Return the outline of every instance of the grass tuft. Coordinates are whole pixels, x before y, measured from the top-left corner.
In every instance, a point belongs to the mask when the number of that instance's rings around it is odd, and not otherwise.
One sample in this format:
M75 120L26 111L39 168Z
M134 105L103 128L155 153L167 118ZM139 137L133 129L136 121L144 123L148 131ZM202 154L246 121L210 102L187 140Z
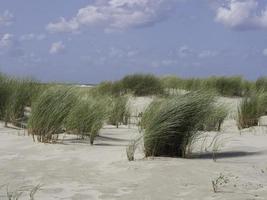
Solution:
M126 96L117 96L119 97L115 97L111 98L109 114L108 123L114 125L118 128L120 124L127 125L130 117L130 114L128 106L128 97Z
M153 103L148 109L144 115L146 124L145 127L144 134L144 138L145 156L171 156L184 157L187 155L189 147L192 142L197 135L197 131L201 128L202 123L205 121L206 117L210 112L213 107L214 99L214 95L207 93L198 91L196 92L192 92L182 96L173 97L162 101L157 103Z
M267 108L267 93L263 92L257 92L259 93L254 93L244 98L243 99L239 107L238 112L238 125L239 129L247 128L258 125L259 117L260 117L266 114Z
M31 115L29 121L29 133L34 136L36 135L39 142L50 142L53 140L53 136L58 134L62 132L64 120L68 115L70 111L77 101L77 96L73 89L73 88L61 86L55 86L57 87L52 87L44 91L37 99L33 106Z
M107 115L106 106L106 101L101 100L99 99L95 99L91 97L87 97L79 100L76 104L71 110L67 118L66 117L66 122L65 124L67 131L78 135L82 137L82 138L86 137L90 137L90 141L92 145L93 143L95 138L98 134L103 125Z

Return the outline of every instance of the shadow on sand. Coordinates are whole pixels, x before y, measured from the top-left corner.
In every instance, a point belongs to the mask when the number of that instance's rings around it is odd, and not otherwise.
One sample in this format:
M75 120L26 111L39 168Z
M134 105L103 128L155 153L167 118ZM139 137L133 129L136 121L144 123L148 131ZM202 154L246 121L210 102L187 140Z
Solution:
M118 138L103 136L97 136L95 140L94 146L125 146L131 141L127 139L122 139ZM67 145L76 144L86 144L90 145L90 141L89 137L83 139L77 138L66 138L62 140L63 141L59 143L61 144Z
M199 153L193 153L190 157L190 159L213 159L215 154L216 159L229 158L243 157L250 156L261 155L267 153L266 151L257 151L253 152L239 151L229 151L225 152L218 152L214 154L213 152Z

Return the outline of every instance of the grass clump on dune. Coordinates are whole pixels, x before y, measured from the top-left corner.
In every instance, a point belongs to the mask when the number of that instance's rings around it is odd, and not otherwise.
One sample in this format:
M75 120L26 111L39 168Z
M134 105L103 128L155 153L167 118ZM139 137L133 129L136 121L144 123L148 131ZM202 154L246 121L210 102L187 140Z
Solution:
M7 122L10 122L14 124L14 125L18 125L22 122L26 120L25 116L24 115L24 110L26 106L30 106L40 90L40 86L41 87L39 83L30 79L19 79L11 78L7 76L3 75L0 75L0 118L5 121L5 122L7 126Z
M66 120L65 124L67 131L78 135L82 137L82 138L86 137L90 137L90 141L92 145L93 143L95 138L98 134L103 125L107 115L106 108L106 101L101 100L99 99L95 99L91 97L87 97L79 100L76 104L71 110Z
M70 111L77 101L77 96L73 89L73 88L61 86L52 87L44 91L36 100L33 106L31 115L29 121L28 128L29 126L29 133L33 135L33 136L37 136L38 142L50 142L53 140L53 136L58 134L62 132L63 124Z
M107 81L100 83L100 84L93 88L92 93L93 96L119 96L125 93L125 91L122 85L121 81L117 81L113 82L109 81Z
M5 75L1 74L0 75L0 119L3 120L6 112L6 108L8 103L8 100L10 95L10 91L8 87L8 79Z
M203 124L203 131L219 131L221 130L221 126L223 122L227 116L228 114L228 110L222 105L214 105Z
M26 120L26 119L24 115L24 110L26 106L31 106L34 100L37 96L40 90L40 87L38 83L32 80L23 79L21 80L11 79L8 84L9 84L8 88L10 92L7 105L6 106L5 121L13 123L15 125Z
M138 124L140 129L143 130L144 130L148 127L151 122L154 122L150 119L159 111L161 105L164 100L165 99L156 99L152 101L146 109L142 116L142 117L139 124Z
M122 86L124 90L131 93L136 96L143 96L156 95L160 95L164 93L164 91L161 82L159 78L153 75L149 74L133 74L135 75L130 75L126 76L121 80Z
M251 95L244 98L241 103L238 110L238 125L239 129L248 128L253 126L257 126L260 117L266 114L267 108L267 93L263 92L260 92L252 94Z
M205 120L209 114L213 106L214 100L213 95L207 93L201 92L192 92L182 96L173 97L165 100L159 103L155 103L145 112L149 112L148 114L144 114L147 124L144 131L144 140L145 156L167 156L184 157L187 155L189 147L193 140L196 138L198 130L200 129L202 124Z
M267 92L267 77L261 77L257 79L255 84L256 86L256 90L258 91L262 91Z
M108 123L114 125L118 128L120 124L122 124L127 125L130 117L130 114L128 106L128 97L126 96L117 96L119 97L115 97L111 98L109 113Z

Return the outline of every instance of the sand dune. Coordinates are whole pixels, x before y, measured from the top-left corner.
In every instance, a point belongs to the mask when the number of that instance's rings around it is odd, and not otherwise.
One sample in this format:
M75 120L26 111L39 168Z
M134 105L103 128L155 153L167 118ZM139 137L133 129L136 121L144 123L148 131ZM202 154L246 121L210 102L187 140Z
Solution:
M2 123L0 127L0 186L4 185L0 190L1 199L6 199L7 183L9 192L24 191L20 199L29 199L30 190L36 185L41 184L41 188L36 192L35 200L63 199L86 200L111 199L132 200L172 200L176 199L183 200L250 200L267 199L267 126L256 127L239 132L233 119L228 119L223 126L223 130L217 145L216 163L214 162L212 150L214 147L209 145L211 140L215 133L204 133L208 136L196 143L192 159L168 158L143 158L142 149L138 149L136 162L129 162L126 156L125 149L130 140L138 136L138 129L133 126L128 127L122 126L118 129L112 126L104 126L93 147L88 140L81 141L74 136L68 136L60 144L50 144L34 143L24 130L19 130L4 128ZM217 193L213 192L212 181L218 181ZM220 186L220 181L227 181Z

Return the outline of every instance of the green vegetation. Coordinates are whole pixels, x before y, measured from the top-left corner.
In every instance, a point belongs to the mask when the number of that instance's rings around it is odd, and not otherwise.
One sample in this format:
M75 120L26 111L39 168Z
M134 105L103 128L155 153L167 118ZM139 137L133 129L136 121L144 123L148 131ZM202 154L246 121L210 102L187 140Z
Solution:
M144 140L145 156L172 156L185 157L189 153L190 145L193 142L197 135L197 131L201 128L202 123L206 120L205 116L209 116L209 114L213 108L214 98L211 94L203 92L192 92L185 95L169 98L160 102L155 103L149 107L147 113L144 114L146 124L144 132Z
M36 100L32 108L32 112L28 123L29 129L29 133L33 135L33 136L37 136L38 141L43 142L49 142L53 141L53 136L61 133L62 131L64 122L69 113L77 101L77 96L73 88L61 86L52 87L44 91Z
M10 91L8 85L8 80L6 76L1 74L0 75L0 119L3 120L6 112L6 108L8 103L8 100L10 95Z
M225 77L227 76L214 76L206 78L189 78L185 79L172 75L159 78L153 75L147 74L135 74L126 76L119 81L111 82L103 82L98 85L94 90L94 94L99 95L119 96L130 93L136 96L163 95L165 95L165 90L170 94L176 94L178 90L194 91L201 90L207 90L218 93L218 95L230 97L242 97L248 95L256 89L258 91L267 91L267 77L261 77L255 82L246 80L240 76Z
M92 91L92 95L97 96L105 95L108 96L119 96L123 94L124 94L123 87L122 88L122 83L119 81L113 82L109 81L105 81L96 86Z
M118 81L112 82L108 82L108 81L100 83L93 91L94 96L95 95L103 95L116 96L120 96L129 93L134 95L135 96L139 96L158 95L162 95L164 92L161 82L159 78L153 75L147 74L135 74L133 75L129 75Z
M128 92L132 93L136 96L137 96L158 95L163 94L163 88L161 84L160 79L152 75L148 74L136 74L132 75L129 75L124 77L121 81L124 89Z
M261 77L257 79L255 84L257 92L258 91L262 91L267 92L267 77Z
M39 85L34 81L30 80L14 80L14 79L9 81L9 85L8 88L10 92L9 99L8 97L8 102L6 105L5 121L8 122L15 124L19 122L25 121L24 114L24 108L27 106L31 106L34 99L37 96L40 89Z
M15 125L19 124L24 121L25 121L24 110L26 106L31 106L32 103L34 99L38 94L41 90L41 86L38 82L28 79L19 79L11 78L7 76L3 75L0 75L0 97L1 101L0 106L0 118L6 122L10 122L14 124Z
M163 77L161 80L163 85L165 89L183 89L188 91L205 90L210 90L216 92L220 95L225 96L243 96L250 92L253 89L254 83L243 79L243 78L239 76L227 77L213 77L205 78L201 79L197 78L182 79L178 77L173 76L169 76L167 77Z
M110 106L108 122L109 123L116 126L118 128L120 124L122 124L127 125L129 120L130 115L128 105L127 106L128 101L128 97L126 96L121 96L117 97L114 97L111 99Z
M103 125L107 115L107 102L99 99L95 99L91 97L87 97L79 100L71 110L68 116L67 116L65 125L68 132L71 132L72 134L76 134L82 137L83 138L87 136L90 137L90 141L92 145L93 143L95 138L98 134Z
M111 82L104 82L92 88L73 88L67 85L49 84L41 84L36 81L29 79L18 79L0 74L0 119L7 123L10 122L17 126L23 125L28 123L29 132L41 142L52 142L58 134L66 130L71 133L79 135L83 138L88 136L93 144L96 135L98 134L104 123L109 123L117 127L121 124L127 125L130 117L128 105L128 99L129 95L139 96L156 95L159 97L142 114L142 118L139 125L144 132L144 137L146 156L154 155L185 156L188 148L196 135L197 131L220 131L221 125L228 114L224 106L213 104L214 98L210 93L223 96L237 97L244 97L238 110L238 126L240 129L257 125L260 117L266 114L267 108L267 77L262 77L254 82L246 80L239 76L229 77L211 77L202 79L196 78L183 79L175 76L168 76L160 78L153 75L145 74L135 74L126 76L119 81ZM33 109L29 120L25 115L25 110L26 106ZM183 90L190 93L186 95L176 96L179 92L184 93ZM200 91L205 91L202 95Z
M247 128L250 127L258 125L258 123L259 117L264 116L262 115L266 114L267 108L267 93L261 92L257 92L259 93L254 93L249 96L245 97L242 101L238 110L238 125L239 129Z
M227 116L228 115L228 111L226 109L223 105L214 105L209 114L206 118L206 119L203 123L203 131L219 131L221 130L221 126L223 122Z

